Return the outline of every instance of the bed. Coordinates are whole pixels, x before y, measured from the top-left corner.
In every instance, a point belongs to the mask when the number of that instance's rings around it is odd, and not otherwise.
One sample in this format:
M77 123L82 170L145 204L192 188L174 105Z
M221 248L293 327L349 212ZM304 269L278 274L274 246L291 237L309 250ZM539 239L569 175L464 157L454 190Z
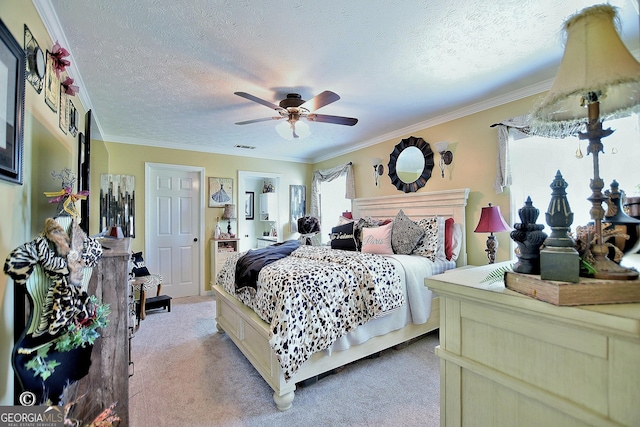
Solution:
M433 331L439 327L439 299L424 287L424 277L429 274L427 270L417 270L402 279L404 285L413 282L414 291L427 307L415 310L418 317L425 317L417 322L413 321L411 310L405 306L385 312L338 339L328 348L313 353L294 371L282 366L270 342L271 325L262 319L253 309L241 302L241 298L231 295L235 292L223 283L223 272L212 285L216 298L216 320L218 330L227 334L274 391L273 398L278 409L283 411L292 407L297 383ZM428 217L452 218L462 232L458 237L460 250L455 261L446 268L455 268L465 266L467 262L466 245L466 224L465 209L470 189L460 189L423 193L412 193L392 196L354 199L353 204L353 218L394 219L400 210L414 221ZM402 273L405 261L418 262L411 258L422 258L411 255L385 256ZM407 298L408 287L402 291Z

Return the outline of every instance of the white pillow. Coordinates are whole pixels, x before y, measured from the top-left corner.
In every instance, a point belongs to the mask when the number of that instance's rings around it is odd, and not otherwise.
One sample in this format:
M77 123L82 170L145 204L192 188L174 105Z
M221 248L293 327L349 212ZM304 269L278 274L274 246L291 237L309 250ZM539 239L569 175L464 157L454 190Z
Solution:
M446 260L445 241L445 226L446 218L442 216L437 216L437 248L435 257L439 259Z
M460 224L454 222L453 226L452 245L452 253L451 260L456 261L460 253L462 246L462 228Z
M367 227L362 229L362 247L361 252L365 253L388 254L393 254L393 251L391 241L391 235L393 223L390 223L386 225L378 227Z

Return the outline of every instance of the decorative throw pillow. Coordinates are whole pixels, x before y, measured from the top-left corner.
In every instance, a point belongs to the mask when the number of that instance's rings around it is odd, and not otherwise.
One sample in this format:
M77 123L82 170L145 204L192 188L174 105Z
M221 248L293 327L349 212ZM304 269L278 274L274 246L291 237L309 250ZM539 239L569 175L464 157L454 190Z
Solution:
M365 253L388 254L393 254L393 251L391 243L391 235L393 223L390 223L386 225L378 227L367 227L362 230L362 247L361 251Z
M356 241L358 251L361 251L362 245L362 230L365 228L377 227L380 225L378 220L376 220L370 217L366 217L358 219L354 226L354 233Z
M413 254L419 255L427 258L433 261L435 260L438 247L438 221L437 217L422 218L416 223L424 230L425 234L421 242L413 252Z
M447 218L445 221L445 254L447 260L451 260L453 252L453 234L454 218Z
M394 253L399 254L411 254L415 248L419 245L425 234L425 230L404 214L403 210L401 209L396 216L392 223L392 235L391 240Z
M139 277L151 275L146 266L145 262L142 256L142 252L137 252L132 255L132 262L133 266L132 271L135 277Z
M357 251L357 245L354 233L354 222L350 222L345 224L334 227L333 226L330 236L331 249L337 249L353 251Z

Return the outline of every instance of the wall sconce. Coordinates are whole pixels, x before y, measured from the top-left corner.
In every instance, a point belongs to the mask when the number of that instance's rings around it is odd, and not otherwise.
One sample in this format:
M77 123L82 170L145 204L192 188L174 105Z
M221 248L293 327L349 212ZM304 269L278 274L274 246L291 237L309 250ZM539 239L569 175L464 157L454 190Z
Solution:
M378 184L379 177L383 175L384 171L384 167L382 163L384 161L380 158L371 158L371 163L373 167L373 174L376 187Z
M444 141L434 143L434 147L440 155L440 159L439 164L442 174L442 178L444 178L445 165L450 165L453 160L453 153L447 150L448 146L448 142Z

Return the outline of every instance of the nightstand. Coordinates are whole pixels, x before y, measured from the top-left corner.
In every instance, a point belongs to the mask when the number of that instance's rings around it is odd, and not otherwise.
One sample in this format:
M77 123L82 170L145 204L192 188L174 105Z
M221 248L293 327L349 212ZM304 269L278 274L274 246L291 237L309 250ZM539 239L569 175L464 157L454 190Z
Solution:
M216 279L224 264L229 257L238 251L239 239L210 239L211 263L212 278L211 282L216 285Z

